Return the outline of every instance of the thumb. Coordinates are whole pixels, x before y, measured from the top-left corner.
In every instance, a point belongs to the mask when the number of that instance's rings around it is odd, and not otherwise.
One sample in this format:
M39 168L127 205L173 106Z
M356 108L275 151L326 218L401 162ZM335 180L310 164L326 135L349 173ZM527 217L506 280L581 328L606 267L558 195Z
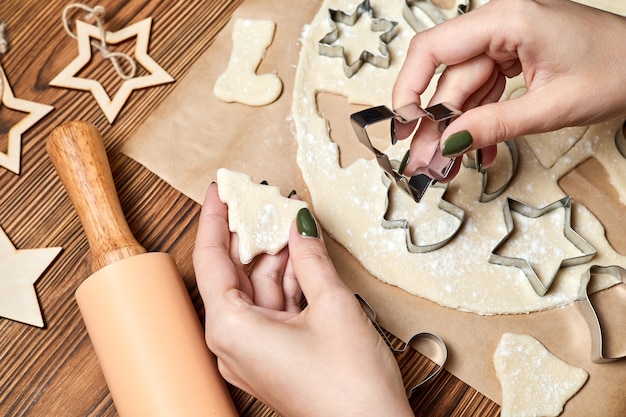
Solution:
M546 132L560 128L564 126L564 121L562 117L555 116L556 103L549 99L531 93L527 93L517 98L493 103L484 104L468 110L454 121L446 128L441 137L441 149L445 156L450 157L457 156L467 151L487 147L521 135ZM558 109L559 113L563 114L563 109Z
M292 225L289 241L289 253L293 269L302 290L309 303L313 303L323 295L340 291L347 291L347 288L340 279L330 258L324 243L321 229L308 208L304 208L299 211L296 219Z

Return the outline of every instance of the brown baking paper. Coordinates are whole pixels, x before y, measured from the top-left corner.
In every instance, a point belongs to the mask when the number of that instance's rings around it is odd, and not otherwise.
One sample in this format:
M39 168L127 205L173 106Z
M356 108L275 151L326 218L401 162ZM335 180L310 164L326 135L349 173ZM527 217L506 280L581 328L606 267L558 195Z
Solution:
M299 39L304 26L310 22L320 6L320 2L292 2L273 0L248 0L241 6L213 44L193 66L188 74L139 129L123 151L200 204L210 182L215 180L216 170L223 167L247 173L257 182L264 180L279 187L286 196L293 188L308 201L307 190L295 161L296 147L290 116L293 82L300 49ZM576 305L525 315L483 316L445 308L374 279L342 246L329 238L326 243L342 279L356 292L360 292L375 309L382 326L404 340L419 331L430 331L442 337L449 347L449 360L446 369L496 402L501 403L500 386L494 372L492 356L502 334L508 332L532 335L554 354L570 364L584 369L590 373L589 381L566 405L563 416L626 416L623 385L626 381L626 360L604 365L593 364L590 359L590 332ZM211 91L216 79L226 69L232 46L231 39L233 20L237 18L270 19L277 23L274 39L256 73L275 72L283 81L284 90L278 100L268 106L256 107L218 101ZM347 105L344 98L327 95L320 98L322 114L328 117L333 138L354 139L352 143L340 143L342 167L359 157L372 158L355 138L347 122L349 115L360 107ZM626 292L622 284L594 296L595 304L604 305L611 301L615 310L605 313L616 328L624 328ZM589 194L589 185L578 181L569 181L567 193ZM619 202L608 189L613 206L600 207L601 211L619 210ZM594 185L601 181L604 187L610 187L607 180L595 177L588 180ZM626 248L625 237L612 242L614 247Z

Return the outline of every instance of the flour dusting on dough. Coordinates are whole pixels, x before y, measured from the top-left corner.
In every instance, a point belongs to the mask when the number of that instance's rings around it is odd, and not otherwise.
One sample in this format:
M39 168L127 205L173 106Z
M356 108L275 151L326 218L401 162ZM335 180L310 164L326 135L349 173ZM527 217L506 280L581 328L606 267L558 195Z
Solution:
M500 381L502 389L502 417L555 417L561 414L565 403L580 390L588 378L588 374L585 370L571 366L549 352L539 341L528 335L517 335L506 332L502 337L493 358L496 375Z

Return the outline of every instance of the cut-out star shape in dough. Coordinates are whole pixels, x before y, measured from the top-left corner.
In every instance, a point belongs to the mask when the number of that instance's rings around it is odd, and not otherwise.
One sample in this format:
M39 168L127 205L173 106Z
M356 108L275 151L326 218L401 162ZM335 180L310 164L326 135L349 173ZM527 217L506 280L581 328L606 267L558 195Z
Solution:
M567 196L542 208L536 208L508 197L504 210L505 223L507 228L507 233L504 237L496 246L490 255L489 262L505 266L513 266L521 269L528 279L536 293L540 296L544 296L552 284L560 268L587 263L595 256L596 250L577 233L571 228L571 207L572 201L571 197ZM505 243L519 241L517 247L526 251L529 257L533 257L533 249L545 247L541 245L536 245L532 236L521 235L513 236L514 224L511 212L515 212L531 219L536 219L560 208L564 209L563 235L575 248L577 255L569 257L563 253L560 258L556 259L557 267L553 268L554 273L542 280L537 274L531 263L530 259L504 255L500 253ZM542 250L541 256L545 258ZM549 233L550 229L544 229ZM545 263L547 259L541 259ZM553 239L557 237L552 235Z
M246 174L221 168L217 172L218 191L221 201L228 205L228 215L230 232L237 232L239 243L239 258L243 264L248 264L260 253L276 254L287 244L291 225L299 210L307 205L304 201L287 198L281 195L278 187L253 183L250 177Z
M43 321L36 293L34 288L34 284L63 248L59 247L17 250L0 226L0 316L34 326L43 327Z
M6 153L0 153L0 165L19 175L20 171L21 151L21 135L47 114L55 108L52 106L21 99L15 97L2 66L0 66L0 80L2 83L2 95L0 98L3 105L12 110L27 113L27 115L14 125L10 129L8 133L8 145Z
M79 55L51 81L50 85L60 87L90 91L103 111L109 123L113 123L121 109L128 99L133 90L173 82L173 78L147 54L152 18L148 18L115 32L106 32L105 39L107 44L117 44L136 36L135 60L145 68L150 74L145 76L138 76L124 81L119 89L111 99L99 81L75 76L91 59L91 38L102 40L99 28L79 20L76 21L76 27Z

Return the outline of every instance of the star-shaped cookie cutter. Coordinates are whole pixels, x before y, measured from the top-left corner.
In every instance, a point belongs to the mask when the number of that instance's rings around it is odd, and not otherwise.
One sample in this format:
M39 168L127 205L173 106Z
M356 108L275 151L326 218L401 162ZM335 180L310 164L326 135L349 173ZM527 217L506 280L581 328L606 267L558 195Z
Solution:
M497 265L517 267L523 271L534 290L539 296L543 296L547 293L555 278L558 272L562 268L587 263L596 255L596 249L583 239L571 226L571 208L572 200L569 195L542 208L536 208L509 197L504 207L504 217L507 233L503 238L493 249L489 258L489 262ZM537 218L549 212L563 207L565 220L563 232L565 236L583 255L562 259L558 269L544 284L535 271L527 259L507 256L496 254L511 236L514 229L514 225L511 212L513 211L530 218Z
M418 351L417 347L417 343L426 341L435 348L436 351L431 359L435 363L435 367L427 376L414 386L407 388L407 397L410 398L416 390L437 376L443 369L447 360L448 352L445 342L438 336L432 333L426 332L415 333L412 337L399 348L394 347L382 327L378 324L375 310L358 292L355 296L359 302L362 309L370 320L377 331L392 352L397 356L404 353L410 348Z
M373 11L369 0L365 0L358 5L354 13L348 14L341 10L329 9L330 25L331 31L324 36L318 43L319 54L330 57L337 58L343 58L343 67L345 75L350 78L359 70L364 63L369 63L377 67L385 69L389 67L391 58L389 53L388 44L394 39L398 32L398 23L382 18L377 18L373 16ZM379 38L379 50L380 54L375 54L367 50L363 50L357 59L351 63L348 63L343 45L334 44L339 39L340 35L339 23L349 26L354 26L360 17L365 14L368 15L371 21L370 29L374 32L383 32Z
M482 178L481 185L481 194L479 198L479 202L488 202L493 200L502 194L510 184L517 170L519 163L519 151L516 142L513 140L509 140L504 142L509 151L511 159L511 171L509 176L505 182L497 189L491 192L487 192L486 190L488 182L488 169L481 169ZM468 168L477 169L476 160L470 158L466 156L463 160L463 165Z
M610 274L621 282L621 284L626 284L623 277L626 276L626 271L623 267L614 265L610 266L593 265L582 276L579 297L582 301L578 304L579 308L589 327L591 334L591 358L594 363L603 364L626 358L626 347L618 354L614 356L606 356L604 350L604 340L602 327L597 314L588 294L588 286L593 274Z

